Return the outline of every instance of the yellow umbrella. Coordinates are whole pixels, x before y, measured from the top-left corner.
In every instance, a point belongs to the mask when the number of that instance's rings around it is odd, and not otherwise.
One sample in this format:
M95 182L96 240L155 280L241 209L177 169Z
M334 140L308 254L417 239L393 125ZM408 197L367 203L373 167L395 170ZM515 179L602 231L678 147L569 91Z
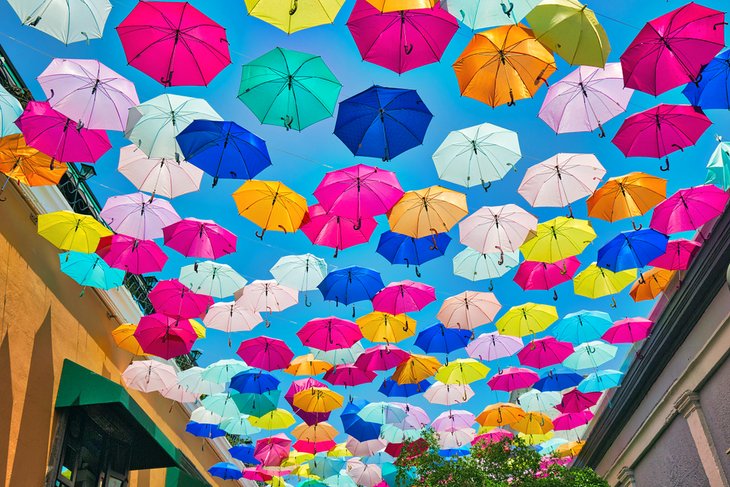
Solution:
M259 417L253 416L249 416L248 419L253 426L268 430L284 429L294 424L296 421L292 414L283 409L277 408Z
M406 384L417 384L423 380L434 375L442 365L436 358L430 356L415 354L411 354L408 360L399 365L391 378L401 385Z
M281 466L284 467L288 467L300 465L314 458L314 454L304 452L300 452L293 449L289 451L289 456L282 461Z
M554 452L554 455L558 457L563 457L574 456L578 455L586 442L578 440L563 444L557 447Z
M589 221L575 218L557 217L557 218L538 224L536 231L526 239L520 248L526 260L549 263L553 263L579 254L597 237Z
M529 412L521 419L515 422L510 425L513 429L524 434L545 434L553 430L553 424L550 418L546 414L538 412Z
M151 355L144 352L138 342L134 334L137 328L137 324L125 323L120 325L112 331L112 336L117 346L118 347L135 355Z
M495 324L497 329L500 334L520 337L538 333L544 330L558 319L558 314L556 308L550 305L531 303L526 303L521 305L510 308Z
M300 226L307 210L306 199L278 181L248 180L232 194L240 215L248 219L263 229L261 233L256 232L257 236L262 239L267 230L280 231L287 233L295 232Z
M67 165L62 162L54 162L51 157L33 148L26 145L25 140L22 134L13 134L0 138L0 172L22 184L33 186L53 185L58 184L61 178L67 172Z
M334 366L326 361L316 359L312 353L295 357L284 371L289 374L297 376L314 376L326 372Z
M674 276L676 271L658 268L653 268L642 275L632 286L630 290L630 295L634 301L638 302L653 299L666 290Z
M637 273L636 269L631 269L618 272L613 272L609 270L598 267L595 262L573 277L573 281L575 294L594 299L601 297L617 294L623 289L632 283L637 277ZM616 301L612 296L612 302L611 307L616 308Z
M327 456L334 457L348 457L353 455L349 450L346 445L346 443L338 443L334 448L327 452Z
M324 387L314 387L297 392L293 398L293 406L301 409L307 412L314 413L323 413L332 411L342 406L343 402L343 396Z
M387 313L374 311L355 320L365 338L373 342L392 343L398 342L415 334L417 322L404 314L394 315Z
M297 425L291 432L293 436L299 440L316 443L327 441L333 441L339 433L333 426L326 422L321 422L311 425L304 423Z
M190 319L189 321L198 338L198 339L202 339L206 337L206 327L199 321L194 319Z
M391 231L417 238L429 236L448 231L460 220L468 214L466 195L440 186L431 186L431 187L419 190L406 192L402 197L393 207L388 214L388 219Z
M408 10L431 8L437 3L437 0L368 0L368 2L382 12L388 12Z
M112 235L111 231L90 215L79 214L66 210L43 214L38 216L38 234L62 250L72 250L84 253L91 253L95 251L102 236Z
M515 423L523 419L526 414L524 410L518 405L511 403L495 403L487 406L476 418L476 422L483 426L492 427L501 427Z
M526 444L531 445L537 445L546 441L550 440L554 436L554 432L550 431L544 434L526 434L519 432L518 437L522 439Z
M288 34L320 25L333 23L339 11L344 4L344 0L245 0L246 5L249 15L256 17L280 29Z
M446 384L468 384L485 378L489 372L489 367L474 359L469 358L467 359L457 359L448 364L441 367L435 375L435 379Z
M301 478L318 479L321 477L311 473L309 463L305 463L295 466L291 473L296 476ZM312 458L314 457L312 454ZM294 451L296 450L291 450Z

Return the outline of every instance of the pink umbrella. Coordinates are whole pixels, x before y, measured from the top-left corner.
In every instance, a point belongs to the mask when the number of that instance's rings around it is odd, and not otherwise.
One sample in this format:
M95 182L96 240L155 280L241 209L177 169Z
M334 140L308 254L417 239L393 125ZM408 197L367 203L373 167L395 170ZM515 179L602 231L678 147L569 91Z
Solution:
M682 151L686 147L694 145L700 137L712 123L706 116L699 107L694 107L687 105L673 105L661 104L655 107L630 116L625 119L612 141L626 157L647 157L662 158L678 150ZM668 156L665 161L665 165L659 168L663 171L669 170Z
M651 329L654 323L650 320L642 318L627 318L616 322L605 332L601 338L607 342L612 344L627 343L634 343L648 337Z
M489 292L465 291L462 293L445 299L437 315L438 320L442 322L446 327L472 330L477 327L493 321L495 317L501 308L501 305L494 294Z
M587 425L595 415L588 410L582 410L584 411L569 413L563 413L552 420L554 426L554 430L561 431L571 430L578 427Z
M477 338L467 345L466 349L469 356L476 359L490 361L511 356L518 352L524 346L521 338L512 336L502 335L497 332L490 332L492 333L481 334Z
M722 214L730 196L720 188L710 184L686 189L681 189L661 203L654 210L650 223L651 228L666 234L694 230L699 228L706 223Z
M313 319L309 321L296 333L304 346L326 351L343 348L348 348L352 346L363 337L360 329L356 323L346 320L334 317Z
M421 283L415 282L408 280L398 282L390 283L373 297L372 301L374 310L394 315L423 310L422 309L427 305L435 300L435 289L431 286Z
M603 394L600 392L589 392L585 393L580 391L576 388L564 394L561 403L555 406L556 409L562 413L573 413L585 410L595 405Z
M135 331L134 335L144 352L169 360L175 357L189 353L198 336L187 319L180 320L157 313L149 315L142 317Z
M514 437L513 433L507 430L500 428L495 428L486 433L480 434L474 437L472 441L472 445L475 445L481 442L485 442L487 444L500 442L505 439Z
M543 338L533 340L517 353L519 361L522 365L533 367L539 369L561 363L570 355L574 352L573 344L567 342L559 341L552 336L548 336Z
M363 59L401 74L412 69L439 61L449 43L458 29L458 24L455 18L437 4L430 8L397 11L381 13L378 9L365 0L357 0L347 24Z
M228 42L225 29L186 2L158 2L140 1L123 21L118 25L117 29L128 63L151 77L165 86L196 86L207 85L223 69L231 63Z
M15 122L22 133L28 145L61 162L95 162L111 148L111 144L105 132L100 130L93 130L77 126L76 122L51 108L48 102L30 101L21 115Z
M185 218L163 229L165 245L179 252L184 256L205 259L216 259L235 252L237 240L236 235L211 220L201 220L194 218Z
M326 452L330 450L336 446L336 442L332 440L325 440L317 442L310 441L304 440L297 440L292 447L292 448L297 451L306 453L315 454L318 452Z
M410 357L410 353L394 345L377 345L365 350L355 361L355 365L363 370L382 371L391 369L406 361Z
M571 280L575 274L580 265L579 260L574 256L552 263L546 263L530 261L525 261L521 263L513 279L523 290L548 290L558 285ZM557 291L554 290L553 299L557 300Z
M491 378L487 382L491 389L495 391L503 391L510 392L517 389L526 388L530 387L540 379L537 373L529 369L517 367L507 367L506 369L500 370Z
M523 244L530 232L536 230L538 221L536 217L514 204L508 204L500 206L485 206L476 211L459 223L460 242L475 250L485 254L497 252L501 253L515 251Z
M372 440L360 441L350 435L346 442L347 450L353 455L362 457L365 456L371 456L378 452L382 451L387 446L387 442L378 438Z
M313 244L330 247L336 250L334 256L337 257L339 251L369 241L378 223L371 217L363 218L359 221L335 215L326 211L320 204L310 206L301 226L300 229Z
M258 337L242 341L236 353L250 366L269 371L286 368L294 356L294 354L283 340L272 338L265 336Z
M681 239L677 239L668 241L666 250L664 254L651 261L647 265L669 270L686 270L689 266L694 254L702 245L698 242L693 240Z
M673 88L691 82L699 82L701 78L701 70L724 46L724 13L692 2L647 23L620 57L626 87L637 89L656 96Z
M115 234L108 236L102 237L96 250L97 254L112 267L126 271L132 274L141 274L161 271L169 258L153 240L141 240L122 234Z
M323 379L331 384L352 387L363 384L372 382L376 378L376 373L370 370L361 369L360 367L350 364L338 365L327 371L323 377Z
M277 466L281 464L284 459L288 457L292 442L285 434L280 433L269 437L257 440L254 449L254 457L266 466Z
M284 397L291 407L293 412L299 416L303 421L309 425L312 425L329 419L330 412L322 412L318 413L308 412L294 406L293 401L295 395L299 392L317 387L318 388L324 388L328 387L326 384L316 379L310 377L302 379L294 380L285 394Z
M475 416L471 412L463 410L450 410L440 414L437 418L435 418L431 425L436 432L449 432L461 429L469 428L475 423Z
M169 202L159 199L151 199L145 194L139 192L130 194L112 197L108 198L101 212L101 216L110 226L115 231L132 237L144 240L150 240L163 237L163 228L180 220L179 216Z
M213 298L209 296L195 293L175 278L158 282L153 289L149 292L148 296L156 312L172 317L180 319L189 319L203 317L211 305L213 305Z

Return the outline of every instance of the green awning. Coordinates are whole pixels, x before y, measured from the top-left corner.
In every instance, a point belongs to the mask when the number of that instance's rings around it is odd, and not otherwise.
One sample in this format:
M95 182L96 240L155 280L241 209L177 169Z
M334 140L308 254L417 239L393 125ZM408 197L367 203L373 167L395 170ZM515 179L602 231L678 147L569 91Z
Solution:
M192 476L179 468L168 468L166 474L165 487L210 487L210 484Z

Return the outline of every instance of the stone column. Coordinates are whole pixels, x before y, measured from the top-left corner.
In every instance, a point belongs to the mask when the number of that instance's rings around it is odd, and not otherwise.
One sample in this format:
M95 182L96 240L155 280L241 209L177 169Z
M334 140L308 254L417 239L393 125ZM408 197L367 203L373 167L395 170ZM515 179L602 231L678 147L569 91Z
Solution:
M628 467L623 466L619 472L618 477L618 482L617 487L637 487L635 479L633 470Z

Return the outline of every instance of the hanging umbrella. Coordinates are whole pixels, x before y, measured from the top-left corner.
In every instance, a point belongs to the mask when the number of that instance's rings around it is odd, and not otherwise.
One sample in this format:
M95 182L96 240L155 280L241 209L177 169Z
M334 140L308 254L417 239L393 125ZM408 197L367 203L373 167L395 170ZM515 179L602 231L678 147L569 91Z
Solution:
M340 250L368 242L378 224L372 217L357 220L335 215L325 210L322 205L316 204L309 207L302 223L301 230L313 244L335 248L334 258L338 256Z
M601 396L600 392L583 393L577 389L573 389L563 395L560 403L554 407L562 413L576 413L587 409L595 405Z
M520 420L510 425L515 430L524 434L544 434L553 430L553 424L550 418L543 413L537 412L529 412Z
M373 370L375 371L388 370L398 366L409 358L410 353L396 346L388 344L389 345L377 345L369 348L360 355L354 363L358 367L364 370Z
M701 70L724 46L724 29L718 27L724 25L724 13L692 2L648 22L641 30L621 56L625 86L643 91L656 96L682 84L701 81Z
M640 318L629 318L618 321L602 335L602 339L612 344L631 343L635 343L648 337L654 324L651 320Z
M134 336L137 326L137 324L129 323L124 323L114 329L111 333L117 347L134 355L145 355L137 340Z
M245 2L249 15L256 17L288 34L320 25L333 23L344 2L343 0L330 0L324 1L302 0L271 2L259 0L246 0Z
M70 251L65 253L59 254L60 270L70 277L80 285L84 287L90 287L107 290L123 285L124 278L125 274L123 270L113 269L98 255Z
M432 286L408 280L390 283L382 289L373 297L372 301L374 310L395 315L418 311L422 310L426 306L435 300L435 290Z
M648 265L667 270L687 270L696 251L701 247L700 243L693 240L681 239L677 239L668 241L665 253L650 261Z
M510 403L500 403L489 404L474 420L482 426L493 427L500 427L510 425L523 419L526 414L522 408L516 404Z
M160 272L163 268L168 258L161 248L152 240L141 240L121 234L115 234L101 238L95 252L111 267L134 274L140 274Z
M443 180L464 186L468 188L480 184L486 191L491 186L491 182L501 179L514 167L521 157L521 152L517 133L488 123L478 125L455 131L450 132L432 156L439 178Z
M378 402L366 403L362 401L359 406L359 410L356 414L362 421L380 424L380 425L389 424L402 423L407 418L408 414L404 409L394 403L386 402Z
M501 305L494 294L489 292L465 291L458 295L447 298L443 303L437 315L437 319L450 328L456 328L472 330L479 326L489 323L494 320L501 307Z
M62 210L38 215L37 233L61 250L71 250L83 253L93 253L98 246L100 239L105 236L111 235L111 231L92 216L79 214L66 210Z
M416 384L399 384L391 379L385 379L377 390L387 397L392 398L396 397L409 398L425 392L430 388L431 384L428 380L424 380Z
M218 462L208 469L208 473L213 476L220 478L224 480L236 480L240 479L243 475L242 470L236 465L232 463L228 462Z
M179 372L177 379L177 383L185 388L190 392L197 394L213 395L214 394L223 392L225 389L225 384L219 384L203 379L202 375L205 369L195 366L189 369Z
M308 425L304 423L297 425L292 431L292 435L299 440L297 443L310 443L310 448L300 449L295 442L294 448L300 451L306 451L313 454L319 451L327 451L336 444L333 439L339 434L337 430L327 422L320 422L313 425ZM316 447L325 443L331 444L330 448L325 448L322 450Z
M188 320L169 317L158 313L142 317L134 334L135 337L144 351L165 359L169 359L189 353L197 336Z
M448 364L441 367L436 374L435 379L446 384L469 384L483 379L488 375L490 368L478 361L470 358L468 359L457 359Z
M644 229L620 233L598 250L597 266L616 272L631 269L636 269L646 266L651 260L664 254L667 246L668 236L651 229Z
M640 216L646 213L666 198L667 180L641 172L634 172L627 175L611 178L601 187L596 190L587 200L589 217L598 218L611 222L622 219Z
M284 371L289 374L297 376L314 376L325 372L331 369L333 365L325 361L316 359L312 353L296 357L291 361L289 365Z
M577 389L583 393L600 392L614 387L618 387L623 377L623 373L613 370L601 370L590 374L581 382L578 384Z
M533 97L542 84L556 69L554 57L534 36L531 30L522 24L498 27L475 35L453 65L462 95L479 100L493 107L505 104L512 107L516 100Z
M275 409L272 411L268 412L261 416L250 416L249 421L252 425L267 430L285 429L295 424L296 421L293 415L284 409Z
M380 465L374 464L367 464L359 460L353 458L348 460L347 465L347 474L353 481L355 483L364 487L376 487L382 480L382 473Z
M161 313L168 316L180 319L188 319L197 318L204 315L209 307L213 304L213 299L209 296L194 293L186 286L176 279L169 279L157 282L148 295L150 301L157 313Z
M377 8L380 12L391 12L430 8L435 6L437 0L368 0L370 4Z
M668 234L699 229L703 225L722 214L730 197L726 192L713 185L705 185L680 190L657 206L652 215L650 227L658 231Z
M78 127L93 129L123 131L125 130L129 109L140 104L134 84L97 60L66 59L54 59L44 71L37 78L52 108L72 120L76 121Z
M547 374L535 383L532 387L537 390L545 392L546 391L559 391L576 386L583 380L583 376L572 372L556 373L551 369Z
M367 0L357 0L347 23L348 27L363 60L371 62L400 74L427 64L438 62L458 28L457 20L445 10L439 7L438 3L429 8L401 10L382 13Z
M335 366L355 363L357 359L364 351L364 347L359 342L349 348L336 349L328 351L324 351L316 349L310 349L315 359L323 361Z
M59 40L65 44L102 38L105 24L112 7L111 1L105 0L12 0L8 2L23 24L39 30Z
M315 123L332 116L342 85L319 56L277 47L247 64L243 66L242 77L238 97L263 124L276 125L299 131Z
M8 92L4 87L0 86L0 138L3 138L9 135L19 134L20 130L14 123L21 115L23 112L23 108L17 98Z
M178 384L175 384L171 386L166 388L159 391L161 396L167 399L181 403L188 404L194 404L199 400L200 396L189 392L182 386Z
M318 318L308 321L296 334L299 338L304 346L321 350L328 351L332 349L345 348L351 347L363 337L359 327L356 323L346 320L337 318L332 316L327 318Z
M500 371L486 382L493 391L503 391L510 392L517 389L528 388L538 381L539 377L537 373L529 369L517 367L509 367Z
M575 413L564 413L552 420L556 431L564 431L573 429L588 424L594 417L593 413L587 410Z
M491 333L481 334L466 346L467 354L473 358L486 361L491 361L512 356L525 346L521 338L507 335L502 335L496 331Z
M389 346L393 343L399 342L415 334L417 322L405 315L393 315L382 312L375 311L358 318L356 322L360 329L364 337L373 342L384 342Z
M376 375L373 371L362 369L355 365L345 364L347 365L339 365L327 371L323 377L324 380L334 385L338 385L348 387L354 387L363 384L370 383L375 379Z
M295 232L299 228L306 213L307 207L305 198L278 181L248 180L232 194L240 215L262 228L261 233L256 232L256 236L262 239L267 230L280 231L287 233Z
M278 284L275 280L256 280L247 284L235 294L237 305L249 310L256 312L267 312L266 327L270 326L270 317L272 312L280 312L298 303L298 291L294 289Z
M572 216L571 203L592 195L606 172L604 168L593 154L572 154L560 153L553 157L528 168L517 191L534 207L568 207Z
M347 305L360 301L367 300L372 300L376 293L382 289L384 285L379 273L370 269L357 266L350 266L329 272L323 281L317 286L326 301L333 301Z
M152 392L161 390L174 385L177 381L177 377L172 366L155 360L142 360L130 363L126 368L122 374L122 379L127 387L144 392Z
M264 394L268 392L277 390L281 382L272 375L258 371L249 371L244 368L243 370L230 377L230 383L229 387L241 393L249 393Z
M389 230L381 234L376 252L384 257L392 264L403 264L408 267L414 265L417 277L422 277L418 266L444 255L452 238L447 233L439 233L432 238L431 236L417 238L393 232ZM435 246L433 240L436 239Z
M585 269L576 275L573 280L575 294L594 299L605 296L617 294L623 289L629 285L636 279L637 275L636 269L631 269L615 272L600 267L594 262ZM612 297L612 308L616 307L615 299Z
M448 0L444 2L447 10L469 28L475 31L501 25L518 24L537 4L538 0L500 0L497 2L475 2L468 0Z
M711 109L730 109L730 51L726 50L718 55L710 61L707 65L703 66L697 82L689 82L682 92L693 106L698 106L704 110Z
M343 431L359 442L364 442L375 441L380 442L379 437L382 422L374 421L370 421L365 419L359 414L365 406L370 404L366 401L355 397L352 401L346 404L340 416L343 426ZM349 446L350 441L348 439L348 449L355 453ZM384 443L379 449L385 447ZM400 410L401 414L405 412ZM365 446L371 446L372 444Z
M544 392L532 389L517 398L517 402L523 407L525 411L533 411L542 412L549 414L553 409L557 405L562 401L562 394L555 391L546 391Z
M408 360L398 366L391 378L399 384L417 384L426 379L434 375L443 366L436 358L424 355L415 354L411 354Z
M604 68L598 67L581 66L549 87L538 116L557 133L590 132L598 129L601 139L606 136L603 126L608 121L625 112L634 90L624 87L620 63L607 63Z
M346 442L347 449L352 455L359 456L371 456L381 451L386 447L387 443L378 437L381 425L374 423L369 423L377 426L376 438L374 439L361 441L352 436L349 436Z
M113 196L108 198L100 214L103 219L118 233L142 240L151 240L163 237L163 228L181 220L179 216L168 201L157 199L152 200L144 194L139 192L118 196Z
M497 329L500 334L520 337L537 333L544 330L558 319L557 311L555 307L550 305L530 303L510 308L495 324Z
M291 407L293 412L303 419L306 424L314 424L328 419L331 414L328 412L308 412L294 406L293 403L294 396L299 392L313 388L322 388L326 389L327 385L316 379L310 377L292 381L284 397Z
M228 449L229 452L232 457L244 463L253 465L257 465L261 463L259 460L254 457L254 453L255 447L252 445L243 444L234 446Z
M323 387L319 387L301 391L295 394L293 398L293 406L301 409L307 412L321 413L325 412L329 412L335 409L342 407L343 401L343 397L335 392Z
M597 368L613 359L616 355L618 348L601 341L591 341L579 345L575 347L575 351L562 362L564 366L575 370L586 369L597 369Z
M433 404L438 404L450 406L467 402L473 397L475 393L471 387L467 384L446 384L436 380L424 393L424 398Z
M387 161L412 148L422 144L427 129L433 116L415 90L392 88L375 85L366 90L340 102L334 133L350 150L355 156L374 157Z
M204 172L186 161L177 161L173 159L157 158L149 158L134 144L120 148L118 171L141 191L151 193L153 197L157 195L169 198L173 198L185 194L198 191Z
M674 271L665 269L653 268L643 274L631 287L629 294L633 300L637 302L642 301L648 301L657 297L667 289L674 278Z
M468 214L466 195L440 186L432 186L419 190L406 192L390 211L388 215L388 221L392 231L416 238L431 236L434 244L436 234L449 231L456 223Z
M33 148L26 145L25 140L22 134L13 134L0 137L0 171L8 177L0 190L0 194L10 178L21 184L32 186L57 185L67 170L67 164L59 162L54 162L51 157Z
M514 268L518 266L520 257L519 251L503 253L497 252L483 254L478 251L468 247L456 255L453 260L453 270L454 274L473 281L477 281L487 279L494 279L502 276ZM492 291L494 286L491 281L488 290Z
M612 324L611 318L607 313L600 311L590 311L583 310L565 315L562 319L551 328L552 334L559 340L577 344L599 339Z
M526 19L540 43L563 58L571 65L585 65L603 68L610 52L610 44L605 31L598 21L594 12L585 5L575 0L543 0L527 14Z
M520 247L525 259L532 261L552 263L580 254L596 238L596 234L588 220L562 217L558 217L551 220L538 224L537 229Z
M435 418L431 424L431 427L438 432L451 432L471 427L475 422L475 417L471 412L463 410L450 410L440 414L439 416Z
M308 253L301 255L292 255L281 257L270 270L273 277L281 284L304 292L306 306L311 306L307 298L307 291L315 290L327 274L327 265L325 260Z
M438 323L421 331L418 335L414 344L427 354L440 353L448 354L452 352L466 347L469 343L472 335L470 330L465 330L446 328L442 323Z
M225 298L232 295L247 284L247 281L237 273L234 269L227 265L209 261L203 262L185 266L180 269L179 280L195 292L218 298Z
M472 440L472 445L477 445L480 443L484 443L488 445L495 443L499 443L506 439L512 439L515 435L511 432L501 428L493 428L486 433L482 433L475 436L474 440Z
M529 234L537 228L537 218L516 205L508 204L507 205L490 207L486 205L470 215L459 224L460 242L482 253L499 253L503 258L504 252L517 251Z
M526 261L521 263L513 279L523 290L548 290L553 288L558 285L571 280L579 267L580 263L576 257L570 257L550 264L542 262ZM557 300L557 291L553 290L553 299Z
M706 166L708 170L705 182L707 184L714 184L727 191L730 187L730 144L723 141L721 137L715 136L718 143L717 147L713 152Z
M194 218L186 218L163 228L163 234L165 241L165 245L179 252L184 256L207 259L216 259L228 254L235 252L237 239L236 235L211 220L201 220Z
M201 400L202 405L209 411L217 415L222 418L230 418L239 416L240 414L237 406L230 394L224 393L220 393L207 396Z
M574 350L573 345L569 342L565 342L559 341L551 336L533 340L517 353L520 364L535 368L540 369L558 364L564 361Z
M283 460L288 456L292 441L284 434L281 433L265 438L258 439L255 444L254 457L264 465L280 465Z
M242 341L236 353L250 366L269 371L286 368L289 363L294 356L294 354L283 340L261 336Z

